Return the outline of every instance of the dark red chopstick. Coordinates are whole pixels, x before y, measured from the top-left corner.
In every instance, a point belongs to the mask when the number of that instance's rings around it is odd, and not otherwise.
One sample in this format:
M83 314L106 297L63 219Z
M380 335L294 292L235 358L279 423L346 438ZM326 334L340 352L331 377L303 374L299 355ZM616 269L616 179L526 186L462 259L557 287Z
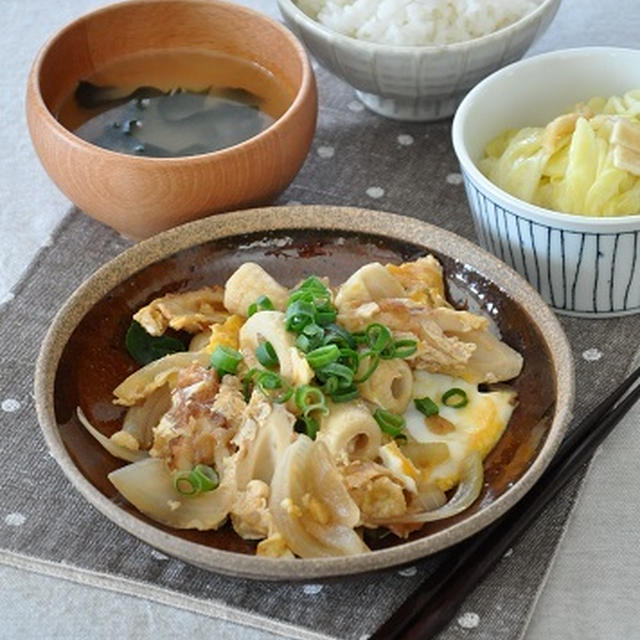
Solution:
M427 640L434 637L453 617L466 597L559 492L590 457L601 443L640 397L640 385L633 387L640 377L639 367L616 389L588 415L563 443L550 466L530 491L506 514L485 530L454 548L447 559L394 613L372 636L370 640Z

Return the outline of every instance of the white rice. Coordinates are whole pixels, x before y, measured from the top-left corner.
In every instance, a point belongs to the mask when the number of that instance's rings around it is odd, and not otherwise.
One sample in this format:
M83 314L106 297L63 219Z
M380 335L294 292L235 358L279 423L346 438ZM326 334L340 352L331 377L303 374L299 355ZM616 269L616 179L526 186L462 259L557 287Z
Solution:
M447 44L469 40L483 36L510 25L535 9L543 0L293 0L305 13L327 27L344 35L373 42L397 45L424 45Z

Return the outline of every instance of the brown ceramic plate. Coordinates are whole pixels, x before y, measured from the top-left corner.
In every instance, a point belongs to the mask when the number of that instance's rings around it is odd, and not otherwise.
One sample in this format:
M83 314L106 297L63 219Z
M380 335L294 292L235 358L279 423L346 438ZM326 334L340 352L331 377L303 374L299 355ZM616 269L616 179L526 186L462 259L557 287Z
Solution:
M257 209L215 216L171 230L131 248L100 269L79 287L58 313L41 348L36 375L36 398L39 419L50 449L73 484L104 515L129 532L165 552L202 567L227 574L265 579L304 579L351 574L406 563L457 543L491 523L522 497L542 473L560 443L570 414L574 393L573 367L569 347L558 321L535 291L517 274L494 257L464 239L414 219L384 213L347 208L312 206ZM373 553L353 557L300 560L274 560L254 556L254 544L240 539L229 526L210 532L171 530L148 519L122 499L105 476L123 463L109 456L74 418L77 405L106 436L117 430L124 411L111 403L112 389L136 367L124 349L124 335L134 311L155 297L170 291L184 291L212 283L222 284L243 261L257 261L283 283L291 285L309 273L328 275L335 284L369 261L399 262L433 252L444 264L451 299L455 304L481 310L494 321L505 340L523 354L526 366L514 384L520 402L501 441L485 461L486 484L480 499L459 517L427 525L405 542L390 535L381 540L369 540Z

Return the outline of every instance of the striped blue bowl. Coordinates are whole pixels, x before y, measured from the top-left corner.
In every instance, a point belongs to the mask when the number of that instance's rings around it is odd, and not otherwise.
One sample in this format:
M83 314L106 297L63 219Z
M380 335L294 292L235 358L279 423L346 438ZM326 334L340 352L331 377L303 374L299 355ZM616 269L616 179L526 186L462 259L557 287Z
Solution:
M516 63L490 76L467 95L456 114L452 128L453 143L460 165L479 244L497 256L526 278L558 313L590 317L610 317L640 312L640 215L602 218L565 214L541 208L518 199L503 191L487 179L476 166L487 143L504 129L545 124L573 104L596 95L616 95L640 86L640 51L594 47L554 52Z

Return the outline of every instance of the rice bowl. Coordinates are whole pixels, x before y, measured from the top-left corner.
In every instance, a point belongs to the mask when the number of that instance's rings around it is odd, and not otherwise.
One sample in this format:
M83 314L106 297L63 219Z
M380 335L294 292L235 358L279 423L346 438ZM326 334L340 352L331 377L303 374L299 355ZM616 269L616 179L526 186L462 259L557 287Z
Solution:
M506 27L532 12L541 4L539 0L317 0L296 0L296 5L310 17L332 30L350 37L371 42L403 46L421 46L451 44L484 36Z
M278 0L278 5L286 23L321 64L355 88L360 99L370 110L389 118L406 121L430 121L450 116L469 89L495 70L521 58L534 41L542 35L555 16L561 0L535 0L534 9L509 25L488 34L449 44L408 45L373 42L346 35L329 27L310 16L301 8L303 0ZM394 22L384 10L394 13L395 2L359 0L377 8L377 15L386 23ZM396 0L403 3L403 13L409 4L409 0ZM425 0L421 8L428 7Z

